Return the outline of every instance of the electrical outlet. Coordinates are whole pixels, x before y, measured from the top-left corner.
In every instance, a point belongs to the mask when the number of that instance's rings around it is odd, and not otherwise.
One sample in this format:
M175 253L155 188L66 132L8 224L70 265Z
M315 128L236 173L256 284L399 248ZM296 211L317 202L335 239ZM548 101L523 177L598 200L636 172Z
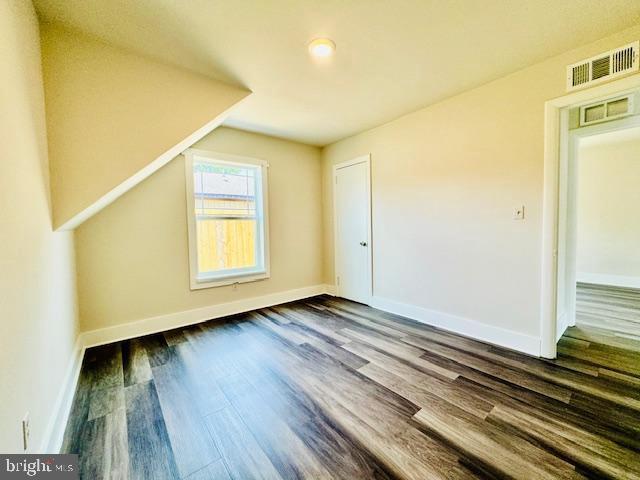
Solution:
M30 425L29 412L27 412L24 417L22 421L23 444L23 448L26 453L28 450L29 441L30 433Z
M516 220L523 220L524 218L524 211L525 207L523 206L518 206L513 209L513 219Z

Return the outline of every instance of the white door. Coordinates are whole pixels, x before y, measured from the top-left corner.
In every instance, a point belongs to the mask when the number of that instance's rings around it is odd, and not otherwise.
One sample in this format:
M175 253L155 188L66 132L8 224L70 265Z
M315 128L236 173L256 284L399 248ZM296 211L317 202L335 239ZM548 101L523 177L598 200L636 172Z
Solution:
M344 164L337 165L334 170L334 178L335 236L335 263L337 292L338 296L366 304L370 303L371 292L370 197L370 163L368 155Z

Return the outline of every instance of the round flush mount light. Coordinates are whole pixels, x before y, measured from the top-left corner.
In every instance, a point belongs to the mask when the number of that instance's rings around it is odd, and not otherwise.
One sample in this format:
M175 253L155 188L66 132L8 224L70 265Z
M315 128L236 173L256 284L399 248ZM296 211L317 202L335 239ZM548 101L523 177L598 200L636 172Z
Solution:
M336 47L334 42L327 38L319 38L312 40L309 44L309 51L313 57L323 58L332 56L335 51Z

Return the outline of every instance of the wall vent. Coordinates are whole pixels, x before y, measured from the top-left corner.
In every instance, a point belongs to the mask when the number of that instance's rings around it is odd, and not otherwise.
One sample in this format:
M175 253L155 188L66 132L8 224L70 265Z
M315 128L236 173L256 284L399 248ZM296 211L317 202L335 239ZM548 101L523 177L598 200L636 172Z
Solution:
M571 91L615 78L619 76L638 71L640 65L639 58L640 42L637 41L624 46L578 62L567 67L567 90Z
M634 95L625 95L627 96L617 97L603 101L586 105L580 107L580 126L585 126L615 119L630 115L634 113Z

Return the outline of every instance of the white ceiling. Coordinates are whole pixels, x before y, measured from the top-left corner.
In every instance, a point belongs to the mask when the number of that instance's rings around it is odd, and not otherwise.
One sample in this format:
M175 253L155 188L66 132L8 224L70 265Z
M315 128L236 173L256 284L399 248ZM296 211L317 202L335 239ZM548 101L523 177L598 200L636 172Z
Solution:
M318 145L328 144L552 56L640 22L640 1L632 0L301 0L34 0L40 19L72 27L119 46L252 89L254 93L225 124ZM313 61L306 52L308 41L326 35L337 43L336 56L324 64Z

